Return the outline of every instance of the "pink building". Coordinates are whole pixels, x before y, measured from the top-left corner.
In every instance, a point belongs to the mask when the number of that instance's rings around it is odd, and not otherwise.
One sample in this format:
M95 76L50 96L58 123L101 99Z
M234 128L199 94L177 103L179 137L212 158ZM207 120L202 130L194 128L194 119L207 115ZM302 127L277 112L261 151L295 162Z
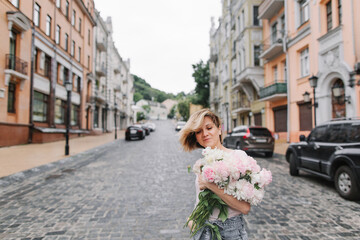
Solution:
M292 142L298 141L300 133L307 135L314 125L337 118L347 118L360 116L360 81L358 81L360 72L360 29L355 26L360 26L360 18L357 14L360 9L360 2L352 0L347 1L335 0L312 1L308 0L296 1L272 0L264 0L260 6L259 11L259 18L263 19L263 50L261 56L264 60L265 86L261 89L260 96L266 103L265 113L267 127L278 134L279 138Z

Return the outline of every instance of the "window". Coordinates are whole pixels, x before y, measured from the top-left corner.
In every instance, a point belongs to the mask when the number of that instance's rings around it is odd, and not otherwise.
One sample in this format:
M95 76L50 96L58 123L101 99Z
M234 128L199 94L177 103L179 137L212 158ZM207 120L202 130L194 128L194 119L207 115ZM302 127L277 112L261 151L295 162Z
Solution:
M90 68L90 56L88 54L87 66L89 70Z
M94 128L97 128L99 125L99 107L97 106L95 106L94 115Z
M273 69L273 78L274 82L277 82L278 80L278 70L277 66L274 66Z
M254 48L254 66L260 66L260 56L259 58L260 54L260 47L259 45L255 45Z
M348 128L348 141L351 142L360 142L360 125L356 124L352 124L351 128Z
M257 6L253 6L253 25L255 26L259 26L258 11L259 7Z
M48 96L39 92L35 91L34 90L34 95L33 114L33 120L39 122L46 122L47 120L47 114L48 100Z
M80 19L79 17L79 33L81 33L82 21L81 17Z
M65 13L65 15L68 19L69 17L69 2L66 0Z
M321 126L317 127L313 130L309 136L309 141L316 142L327 142L328 135L327 132L327 125L323 126Z
M78 47L78 62L82 61L81 60L81 47Z
M333 125L329 125L328 132L328 140L326 141L333 143L346 143L347 139L347 133L346 128L350 126L350 124L331 124Z
M73 39L71 47L71 56L74 56L75 52L74 53L75 49L75 42Z
M74 27L76 23L76 12L74 9L72 13L72 18L71 23Z
M61 29L59 25L57 25L56 30L55 36L55 40L56 44L60 44L60 37Z
M338 10L339 24L340 26L342 23L342 0L338 0Z
M309 50L307 47L305 50L301 51L300 56L301 73L301 77L303 77L309 75Z
M19 0L11 0L11 2L17 9L19 6Z
M65 86L65 82L68 82L69 80L69 70L65 67L64 66L63 73L63 82Z
M72 104L71 109L71 125L73 126L78 124L79 116L79 106Z
M65 122L65 116L66 102L60 99L56 99L55 104L55 123L58 124L64 124Z
M309 5L308 0L302 0L299 2L300 14L300 25L301 25L309 20Z
M65 51L68 51L68 43L69 37L67 33L65 33L65 43L64 48L65 46Z
M90 29L88 29L88 45L90 45L90 36L91 34Z
M77 77L75 81L73 82L76 82L76 92L80 93L81 89L81 77Z
M61 0L56 0L56 7L59 8L61 7Z
M285 81L286 83L287 81L287 72L286 59L283 63L283 78Z
M33 19L35 26L39 27L40 19L40 6L36 3L35 2L34 9L34 19Z
M45 55L44 70L44 76L50 79L51 77L51 57L47 55Z
M16 97L15 99L16 91L16 84L12 82L10 82L8 86L8 98L7 111L10 113L15 113L15 103Z
M47 36L51 36L51 18L48 14L47 16L46 21L46 32L45 32Z
M331 1L329 1L326 5L326 10L327 26L327 31L331 30L332 28L332 14Z

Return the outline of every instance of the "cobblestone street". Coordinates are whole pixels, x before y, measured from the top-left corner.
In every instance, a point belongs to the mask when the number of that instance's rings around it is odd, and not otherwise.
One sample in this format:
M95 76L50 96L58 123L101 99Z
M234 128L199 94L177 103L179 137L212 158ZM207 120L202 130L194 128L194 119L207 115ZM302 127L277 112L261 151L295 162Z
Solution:
M193 209L195 200L194 175L187 172L187 165L192 165L200 156L201 150L184 154L178 142L172 121L158 121L156 130L143 140L127 142L121 139L75 156L48 170L42 170L20 181L13 178L0 179L0 239L155 239L189 239L189 230L183 227L186 219ZM245 218L250 239L313 239L360 239L360 202L350 202L339 197L331 183L304 173L297 177L291 177L288 173L288 164L279 156L269 159L255 156L261 166L271 170L273 174L273 182L269 187L264 200L259 206L255 206Z

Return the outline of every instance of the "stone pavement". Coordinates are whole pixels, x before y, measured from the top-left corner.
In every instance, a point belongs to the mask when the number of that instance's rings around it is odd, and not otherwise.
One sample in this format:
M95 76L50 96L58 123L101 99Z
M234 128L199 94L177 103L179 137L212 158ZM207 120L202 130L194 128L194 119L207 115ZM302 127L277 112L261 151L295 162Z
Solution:
M200 157L200 150L189 153L182 152L172 125L168 120L157 124L157 130L143 140L127 142L122 139L117 140L51 164L55 167L17 182L0 184L0 239L122 239L126 240L145 239L189 239L188 230L182 227L193 208L195 200L194 174L187 172L187 165L192 164ZM254 155L261 166L271 170L273 174L273 181L268 188L263 201L259 206L253 206L249 214L244 217L250 240L305 240L309 239L358 240L360 235L360 203L343 200L336 192L332 183L304 173L297 177L289 176L288 165L280 155L269 158Z
M45 164L52 163L69 156L65 156L65 141L59 141L55 142L38 144L27 144L0 148L0 178L6 176L28 170ZM114 133L106 133L101 135L80 137L78 138L71 138L69 141L70 156L86 151L95 147L111 142L115 140ZM119 130L117 135L118 139L124 139L125 130Z
M0 148L0 178L6 176L32 169L43 165L55 162L61 159L64 159L69 156L64 156L65 141L59 141L55 142L38 144L27 144ZM114 141L114 133L107 133L102 135L79 137L81 138L74 138L69 140L70 148L70 156L72 156L85 151L110 142ZM286 151L288 143L281 141L276 141L274 152L277 154L284 155ZM123 139L125 135L125 130L120 130L117 135L118 139Z

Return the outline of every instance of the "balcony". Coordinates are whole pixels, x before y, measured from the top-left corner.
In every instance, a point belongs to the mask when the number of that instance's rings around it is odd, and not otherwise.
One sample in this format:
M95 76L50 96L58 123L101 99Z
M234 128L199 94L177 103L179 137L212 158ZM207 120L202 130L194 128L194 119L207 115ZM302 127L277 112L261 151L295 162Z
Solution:
M287 98L287 85L286 81L277 81L266 85L264 87L260 88L260 100L263 101L275 101Z
M106 102L106 98L104 94L104 92L103 94L100 90L96 89L94 93L95 93L93 97L95 101L99 102L100 103L104 103Z
M269 20L277 14L281 9L284 5L284 0L265 0L260 4L259 9L259 19L267 19Z
M28 79L29 77L27 76L28 68L28 63L25 61L11 54L6 54L5 67L5 84L7 87L12 77L19 79L21 81L20 85L20 89L22 90L24 86L24 81Z
M100 65L102 66L98 65L96 67L96 72L97 76L101 77L106 76L106 69L104 64Z
M96 47L101 51L106 51L106 45L105 38L100 38L96 40Z
M118 74L122 71L120 71L120 66L115 66L114 68L114 72L117 74Z
M251 111L250 104L251 103L247 102L234 101L232 104L232 114L247 112Z
M218 59L218 54L216 53L211 53L210 60L210 62L212 62L216 63Z
M260 56L260 58L263 58L267 60L271 59L282 53L284 53L283 48L283 38L284 34L283 31L274 31L271 35L262 42L262 52Z

